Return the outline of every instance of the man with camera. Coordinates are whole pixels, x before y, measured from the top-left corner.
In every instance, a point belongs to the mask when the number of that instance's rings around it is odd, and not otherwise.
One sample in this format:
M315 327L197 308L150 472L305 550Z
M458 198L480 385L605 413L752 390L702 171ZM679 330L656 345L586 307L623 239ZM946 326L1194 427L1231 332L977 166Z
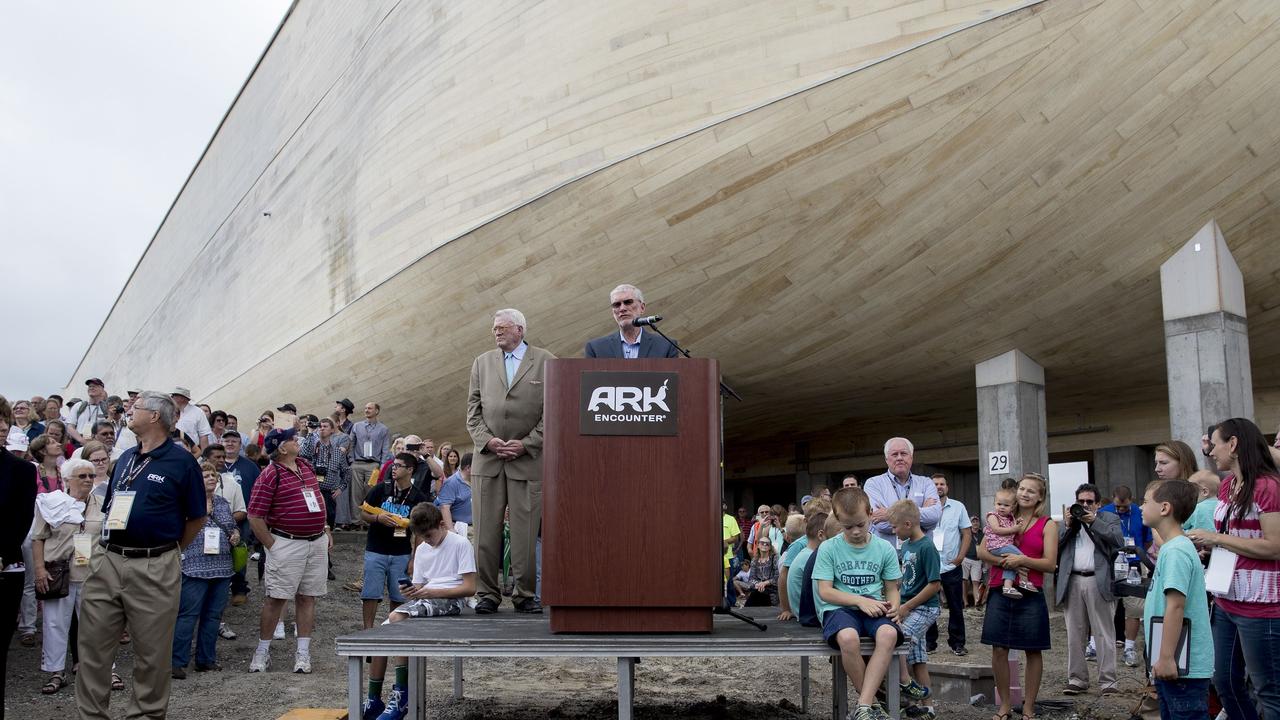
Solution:
M1062 693L1068 695L1077 695L1088 690L1089 680L1085 651L1091 628L1097 639L1097 655L1101 693L1107 695L1118 692L1113 622L1116 600L1112 591L1113 577L1113 560L1123 544L1119 517L1111 513L1099 512L1100 492L1096 485L1087 483L1078 487L1075 494L1076 503L1063 513L1064 522L1060 529L1057 571L1055 581L1057 603L1064 608L1068 645L1068 682Z

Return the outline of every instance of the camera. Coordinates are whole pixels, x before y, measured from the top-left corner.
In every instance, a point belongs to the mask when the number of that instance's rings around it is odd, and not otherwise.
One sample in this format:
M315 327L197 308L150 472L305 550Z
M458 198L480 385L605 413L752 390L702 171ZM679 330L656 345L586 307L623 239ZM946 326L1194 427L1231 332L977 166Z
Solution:
M1083 506L1077 503L1070 506L1069 511L1070 515L1077 520L1080 520L1087 515L1087 512Z
M315 473L318 477L325 477L327 474L327 468L321 466L317 466L313 468Z
M311 429L317 429L320 427L320 423L318 421L316 422L310 422L310 420L307 424L307 427Z

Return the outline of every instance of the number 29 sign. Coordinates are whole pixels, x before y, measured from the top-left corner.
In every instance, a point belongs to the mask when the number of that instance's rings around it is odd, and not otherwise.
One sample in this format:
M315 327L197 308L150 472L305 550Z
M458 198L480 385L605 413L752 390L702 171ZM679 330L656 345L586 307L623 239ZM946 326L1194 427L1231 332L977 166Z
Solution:
M1002 450L989 453L989 458L987 466L990 475L1008 474L1010 472L1009 467L1009 454L1007 450Z

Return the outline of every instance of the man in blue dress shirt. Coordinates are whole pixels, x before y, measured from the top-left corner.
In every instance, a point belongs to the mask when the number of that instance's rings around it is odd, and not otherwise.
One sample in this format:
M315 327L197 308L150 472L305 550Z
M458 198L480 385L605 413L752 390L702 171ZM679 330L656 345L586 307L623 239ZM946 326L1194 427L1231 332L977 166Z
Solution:
M896 548L898 540L888 519L887 510L893 503L903 499L911 499L921 509L920 526L925 533L931 532L941 519L942 507L936 488L931 478L911 473L914 451L912 443L907 438L895 437L886 442L883 450L888 472L869 478L864 485L864 489L870 500L872 509L872 530Z
M644 332L644 328L632 326L632 320L645 316L646 308L641 290L631 285L623 283L610 292L610 305L613 318L618 327L618 331L589 341L584 348L584 357L595 358L673 358L679 356L676 348L667 340L657 333Z

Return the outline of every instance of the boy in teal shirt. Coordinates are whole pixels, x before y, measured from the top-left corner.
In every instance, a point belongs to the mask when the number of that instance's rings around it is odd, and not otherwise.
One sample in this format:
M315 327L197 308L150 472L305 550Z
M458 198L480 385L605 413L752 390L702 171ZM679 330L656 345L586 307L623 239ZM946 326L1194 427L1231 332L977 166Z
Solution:
M1203 571L1197 551L1190 539L1183 534L1182 525L1194 511L1200 492L1197 485L1185 480L1171 480L1148 483L1141 511L1143 523L1164 539L1145 602L1144 627L1149 654L1152 643L1152 620L1157 617L1163 617L1163 631L1159 639L1160 647L1157 656L1149 658L1159 700L1162 720L1202 719L1208 716L1207 696L1214 665L1214 652ZM1189 623L1188 673L1180 674L1175 655L1185 618Z
M791 619L800 615L804 585L804 569L807 565L812 554L826 538L824 528L829 514L822 512L817 512L807 518L805 526L806 543L795 543L801 547L789 565L784 554L783 582L786 590L783 596L787 598L786 610L777 617L781 620Z
M895 550L889 543L870 532L870 500L861 488L849 487L838 491L832 498L834 513L842 529L841 533L823 542L818 548L812 577L817 586L816 605L825 639L832 648L840 651L844 669L858 693L857 706L850 715L851 720L875 720L888 717L882 707L873 708L876 690L884 680L895 647L903 641L902 632L890 617L898 609L901 572ZM874 649L869 661L863 662L860 640L865 637L874 639Z
M792 605L789 596L790 576L789 572L796 558L806 547L806 543L797 541L805 537L806 521L805 516L798 514L792 514L787 519L784 530L784 542L786 546L782 554L779 588L780 611L777 620L789 620L795 617L794 611L799 606Z
M929 628L938 618L941 610L938 595L941 589L939 553L931 538L925 535L920 526L920 510L913 500L903 499L888 507L888 519L900 544L898 551L902 574L901 590L902 604L890 616L908 637L909 647L908 655L900 659L900 688L903 695L912 700L920 701L929 697L931 684L927 666L926 636ZM933 708L914 704L905 711L912 718L933 718Z

